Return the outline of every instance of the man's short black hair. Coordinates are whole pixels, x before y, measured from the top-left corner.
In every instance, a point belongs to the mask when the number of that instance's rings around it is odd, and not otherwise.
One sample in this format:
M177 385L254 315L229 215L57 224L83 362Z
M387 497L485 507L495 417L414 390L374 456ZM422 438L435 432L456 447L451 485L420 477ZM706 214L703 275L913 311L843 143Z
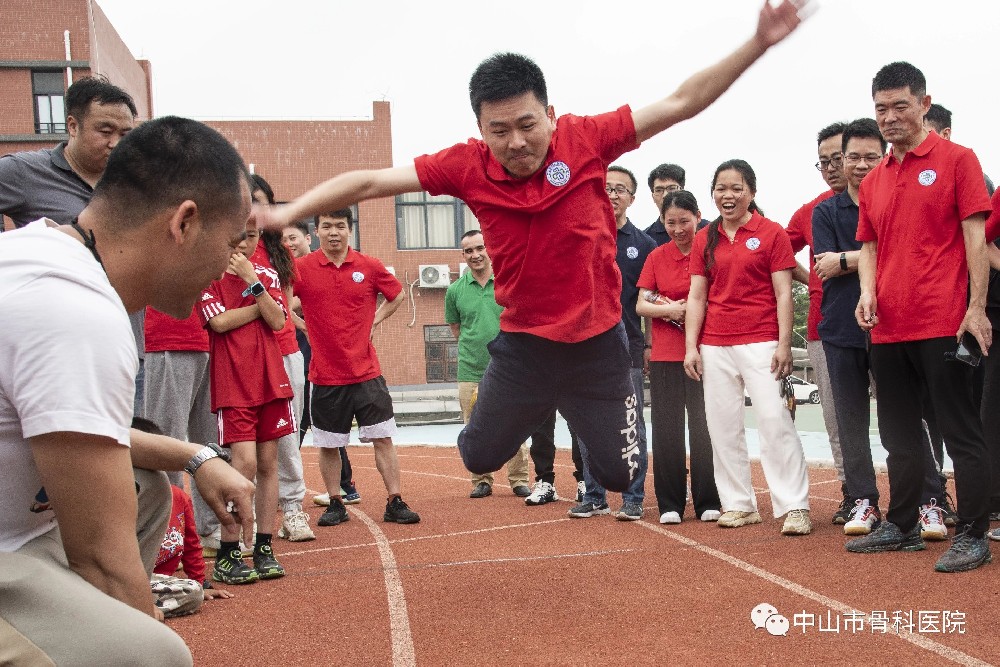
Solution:
M480 116L482 102L496 102L513 98L531 91L543 106L548 106L547 89L543 73L535 62L525 56L514 53L497 53L484 60L477 68L470 79L469 86L470 101L477 120Z
M460 240L466 238L482 234L482 231L479 229L472 229L465 232L460 238Z
M648 187L652 193L655 180L672 180L678 183L683 190L685 186L686 172L681 166L669 163L665 163L659 165L650 172L648 179Z
M637 189L637 181L633 173L626 168L619 165L612 165L608 167L608 172L616 172L624 174L630 179L632 185L631 188L632 195L634 195Z
M320 214L315 217L315 224L318 230L320 218L346 219L347 223L349 229L353 229L354 220L352 211L350 208L346 208L331 212Z
M202 219L209 225L217 217L236 214L244 205L242 184L249 184L249 174L238 152L219 132L197 121L173 116L168 116L148 121L126 134L110 154L104 174L94 189L92 201L111 207L110 224L119 221L121 225L139 226L163 209L181 204L185 200L195 201Z
M877 92L904 88L908 88L915 97L922 98L926 95L926 80L922 72L910 63L901 61L891 63L881 68L872 81L872 93L873 99Z
M850 122L845 128L842 133L842 152L846 153L847 149L848 140L852 138L873 138L878 140L881 146L882 153L884 154L887 147L887 143L880 131L877 122L871 118L860 118Z
M114 85L104 75L94 75L77 80L67 89L65 101L67 116L71 116L80 122L85 118L91 102L95 101L102 105L116 105L123 104L127 106L134 117L138 115L137 109L133 99L126 91Z
M836 122L827 126L820 130L817 136L817 145L821 144L828 139L842 134L847 126L844 122Z
M931 124L934 129L939 133L948 128L952 128L952 112L938 103L932 103L925 117L925 121Z

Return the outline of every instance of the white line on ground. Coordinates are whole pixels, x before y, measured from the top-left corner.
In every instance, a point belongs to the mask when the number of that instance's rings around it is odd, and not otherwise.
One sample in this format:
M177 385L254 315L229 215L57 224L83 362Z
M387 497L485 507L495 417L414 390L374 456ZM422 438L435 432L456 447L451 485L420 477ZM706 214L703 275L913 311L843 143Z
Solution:
M608 550L561 554L538 556L485 559L437 563L415 564L411 566L405 566L405 569L415 569L437 567L443 567L482 564L517 562L523 562L569 558L585 557L589 557L632 552L637 551L634 549L619 549L615 550Z
M388 539L378 525L363 512L356 508L350 507L349 511L366 525L373 536L377 545L383 569L388 602L393 662L393 667L416 667L415 654L403 587L394 555Z
M866 614L846 604L817 592L723 552L678 534L654 524L643 521L638 524L649 530L669 537L703 553L716 558L778 586L824 605L841 614L856 613ZM901 639L959 664L967 666L982 666L989 667L988 663L958 650L939 643L918 634L908 633L896 635Z

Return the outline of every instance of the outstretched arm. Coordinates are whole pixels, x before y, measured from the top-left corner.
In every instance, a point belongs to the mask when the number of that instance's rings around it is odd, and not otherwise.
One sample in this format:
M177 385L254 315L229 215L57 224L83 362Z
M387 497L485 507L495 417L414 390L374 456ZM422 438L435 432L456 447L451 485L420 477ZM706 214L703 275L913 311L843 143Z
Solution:
M681 84L675 92L663 99L633 113L633 120L636 131L637 143L641 143L679 122L697 115L719 97L758 59L771 47L787 37L799 24L804 16L809 0L784 0L776 7L771 6L769 0L765 0L754 36L723 60L695 74Z

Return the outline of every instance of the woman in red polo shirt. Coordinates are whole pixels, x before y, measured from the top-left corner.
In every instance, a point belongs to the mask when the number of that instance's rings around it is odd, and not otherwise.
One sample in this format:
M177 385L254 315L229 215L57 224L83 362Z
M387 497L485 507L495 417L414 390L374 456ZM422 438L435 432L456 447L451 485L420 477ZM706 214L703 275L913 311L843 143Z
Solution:
M713 447L715 479L724 512L718 522L721 527L737 527L760 522L745 438L744 415L744 388L751 398L757 417L761 462L770 491L775 518L787 513L781 534L800 535L811 533L808 499L808 479L802 446L791 418L779 394L780 380L792 371L791 342L792 317L791 274L796 262L786 233L780 225L763 217L755 202L756 178L751 166L742 160L730 160L717 167L711 189L721 217L695 235L690 261L691 284L685 313L686 338L685 371L691 379L703 380L707 421Z
M683 365L685 350L684 318L690 283L689 264L692 246L701 213L694 195L684 190L666 194L661 204L661 220L672 241L660 246L648 256L637 284L640 289L636 310L640 316L652 318L652 349L649 371L651 397L654 488L662 524L680 524L686 503L687 473L685 438L685 407L687 412L692 497L695 513L703 521L716 521L720 515L720 501L714 478L712 446L706 419L702 384L686 376Z

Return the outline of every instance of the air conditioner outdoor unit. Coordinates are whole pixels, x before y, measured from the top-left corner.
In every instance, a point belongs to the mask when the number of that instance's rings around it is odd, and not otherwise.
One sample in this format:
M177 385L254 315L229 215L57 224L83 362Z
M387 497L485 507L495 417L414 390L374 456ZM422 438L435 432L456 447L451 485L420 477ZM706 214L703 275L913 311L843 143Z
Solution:
M450 283L449 265L445 264L443 265L419 265L419 286L422 288L447 288Z

